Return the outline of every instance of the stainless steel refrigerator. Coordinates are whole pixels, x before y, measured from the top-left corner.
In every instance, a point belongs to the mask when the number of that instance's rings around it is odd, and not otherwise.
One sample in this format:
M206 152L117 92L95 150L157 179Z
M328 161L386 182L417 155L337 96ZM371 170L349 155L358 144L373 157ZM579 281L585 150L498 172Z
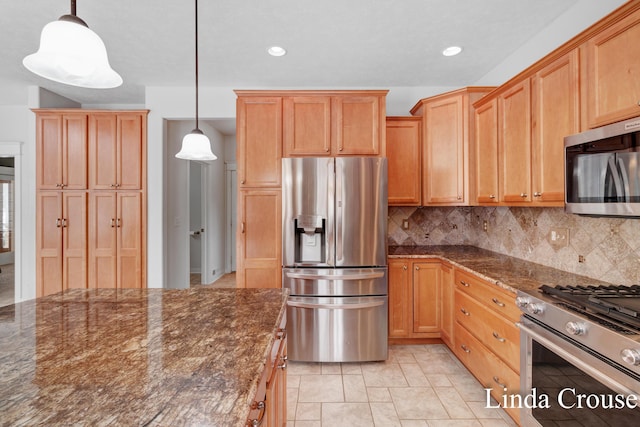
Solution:
M387 170L386 159L377 157L284 158L282 167L283 179L283 284L290 292L287 308L288 357L292 360L322 362L348 362L382 360L387 359L388 301L387 249Z

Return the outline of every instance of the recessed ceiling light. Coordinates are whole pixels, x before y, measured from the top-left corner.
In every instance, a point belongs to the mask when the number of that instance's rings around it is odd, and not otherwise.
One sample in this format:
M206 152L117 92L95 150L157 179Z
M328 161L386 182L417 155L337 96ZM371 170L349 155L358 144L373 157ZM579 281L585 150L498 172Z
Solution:
M462 51L462 48L458 46L450 46L443 50L442 54L445 56L454 56L458 54Z
M277 56L275 57L283 56L287 53L285 49L283 47L277 46L273 46L269 48L268 49L268 53L272 56Z

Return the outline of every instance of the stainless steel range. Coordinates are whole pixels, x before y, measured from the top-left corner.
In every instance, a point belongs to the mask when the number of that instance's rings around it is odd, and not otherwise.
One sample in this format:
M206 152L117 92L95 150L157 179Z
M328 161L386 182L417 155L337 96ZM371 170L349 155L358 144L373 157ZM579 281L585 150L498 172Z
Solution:
M521 331L521 393L528 397L521 406L521 421L523 425L557 426L563 422L573 425L590 425L607 426L636 425L640 417L639 400L640 392L640 286L543 286L535 291L518 293L516 302L524 313L519 324Z

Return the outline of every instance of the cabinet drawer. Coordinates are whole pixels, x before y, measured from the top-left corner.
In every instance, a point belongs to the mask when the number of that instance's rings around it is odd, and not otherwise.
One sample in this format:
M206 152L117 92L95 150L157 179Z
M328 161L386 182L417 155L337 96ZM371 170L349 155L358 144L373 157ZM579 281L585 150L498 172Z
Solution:
M515 303L515 295L502 290L495 285L490 284L475 276L462 271L456 270L455 277L456 288L465 293L473 297L488 307L504 316L515 323L519 320L521 313Z
M520 385L520 379L518 374L511 369L496 356L485 347L470 333L462 326L456 322L454 337L455 345L454 352L461 361L482 384L486 389L491 389L490 393L498 402L502 402L505 391L509 395L519 393ZM519 410L515 409L505 408L508 414L517 422L519 422Z
M506 363L516 372L519 372L520 352L519 329L511 322L485 307L469 296L457 290L455 292L455 314L456 320Z

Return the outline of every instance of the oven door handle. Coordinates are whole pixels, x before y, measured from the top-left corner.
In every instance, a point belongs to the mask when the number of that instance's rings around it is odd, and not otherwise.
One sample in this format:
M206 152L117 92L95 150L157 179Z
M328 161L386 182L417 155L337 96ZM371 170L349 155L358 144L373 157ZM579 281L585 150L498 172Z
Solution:
M351 280L360 280L373 279L380 278L384 276L384 271L377 271L375 272L369 272L337 275L304 273L288 272L285 273L288 278L296 279L317 280L329 280L333 281L344 280L342 281Z
M380 300L371 302L361 303L339 304L321 304L292 301L288 300L287 303L288 306L297 308L314 309L361 309L377 307L382 305L386 302L384 300Z
M593 368L587 363L581 360L565 350L547 338L520 322L515 323L520 329L523 332L527 334L545 347L583 371L614 391L628 395L636 395L636 392L617 382L610 377Z

